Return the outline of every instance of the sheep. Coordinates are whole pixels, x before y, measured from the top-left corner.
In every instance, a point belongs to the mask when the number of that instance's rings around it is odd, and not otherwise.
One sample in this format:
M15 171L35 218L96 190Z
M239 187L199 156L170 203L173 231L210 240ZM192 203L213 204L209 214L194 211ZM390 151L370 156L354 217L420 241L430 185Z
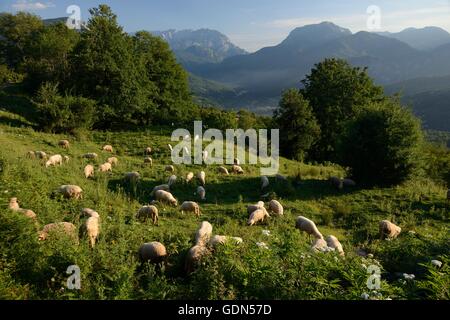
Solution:
M118 163L118 159L115 157L111 157L107 159L107 163L109 163L113 166L116 166Z
M401 228L387 220L382 220L379 225L380 237L382 239L386 238L393 239L397 238L398 236L401 232Z
M194 174L193 172L189 172L186 176L186 182L188 183L193 179L194 175Z
M139 181L140 179L140 174L137 172L129 172L124 174L124 180L135 183Z
M168 172L175 172L175 169L173 165L168 165L165 167L165 171Z
M247 223L248 226L252 226L259 222L263 222L266 217L270 217L267 211L263 208L259 208L251 213Z
M181 206L181 211L183 215L184 213L184 211L191 212L193 212L198 218L200 215L200 209L199 205L195 202L191 201L184 201Z
M197 193L201 201L202 200L206 200L206 191L204 187L200 186L197 189Z
M194 245L188 252L185 262L185 270L187 274L189 274L193 272L195 268L203 257L210 253L209 252L208 248L205 246Z
M261 190L263 190L263 189L268 187L269 185L269 180L267 176L262 176L261 179Z
M136 218L145 222L148 218L151 218L154 225L156 225L158 222L159 215L158 210L156 206L151 205L149 206L145 206L141 207L136 215Z
M356 182L354 180L350 179L346 178L348 179L343 179L342 182L343 187L354 187L356 186Z
M45 225L41 231L39 231L38 236L40 241L43 241L48 239L50 234L55 233L63 233L67 235L77 242L78 244L78 238L76 232L76 227L72 223L64 222L60 222L56 223L53 223Z
M41 151L36 151L35 153L37 158L40 159L47 159L47 154L45 152Z
M95 246L96 241L100 232L100 219L97 217L92 216L87 219L82 228L85 233L87 234L91 248Z
M14 197L10 199L9 205L9 209L13 211L21 213L27 217L32 219L36 219L36 214L31 210L20 208L18 201L19 200L15 197Z
M83 154L82 157L83 158L92 160L97 158L98 156L98 154L96 153L85 153L87 154Z
M65 163L69 162L70 159L69 156L65 155L64 157L63 155L63 159Z
M84 208L81 210L81 214L84 216L91 217L100 218L100 215L95 210L88 208Z
M99 166L99 172L112 172L112 167L111 163L107 162Z
M301 231L303 231L313 236L318 239L323 239L322 235L319 231L315 223L311 220L305 217L301 216L299 216L298 218L297 216L295 227Z
M48 161L45 163L45 167L47 168L51 166L62 165L63 161L63 159L61 155L57 154L50 157Z
M67 140L60 140L58 143L59 146L65 149L68 149L70 145L69 141Z
M211 237L213 228L211 224L207 221L203 221L200 225L196 232L195 239L196 245L201 246L205 246L209 241Z
M172 175L168 180L168 185L171 187L174 183L175 185L176 179L177 181L177 177L176 175Z
M238 165L233 165L231 171L236 174L244 174L244 170Z
M157 264L160 263L164 262L167 256L167 251L164 245L159 242L152 242L148 243L145 243L139 248L138 253L140 259L144 262L149 262Z
M170 204L174 206L178 206L178 202L171 193L163 190L157 190L154 195L156 200L161 202L165 202Z
M343 181L339 178L334 176L329 178L329 181L332 186L333 187L339 190L343 189Z
M233 164L239 166L240 164L240 160L238 158L234 158Z
M28 159L29 158L32 159L36 158L36 153L33 151L28 151L26 155Z
M63 185L58 188L57 192L61 193L64 197L65 198L72 198L77 200L83 198L82 192L84 191L78 186L74 185Z
M327 242L322 238L316 238L313 243L311 248L315 251L319 251L323 252L328 251L328 249Z
M94 176L94 170L95 170L93 165L86 165L84 169L84 174L86 179L87 179Z
M161 190L163 190L169 192L170 190L170 186L167 184L162 184L164 185L159 185L154 187L150 195L152 196L154 195L156 191Z
M253 205L247 206L247 213L250 214L256 210L259 209L264 208L264 202L260 201L257 204Z
M218 171L220 174L229 175L228 169L222 166L220 166L219 168L218 166Z
M269 203L268 208L269 206L269 212L272 212L276 214L277 215L281 216L284 214L284 210L282 205L281 204L281 203L276 200L271 200Z
M113 151L113 147L110 145L104 145L102 149L103 151L112 153Z
M206 175L204 171L202 171L197 174L197 179L199 183L203 186L205 186L206 182Z
M153 161L151 157L145 157L144 160L144 164L149 164L151 166L153 165Z
M147 147L144 151L144 155L150 155L152 151L152 148L151 147Z
M331 235L327 237L326 240L328 247L332 248L339 252L340 255L343 256L345 255L342 245L336 237L332 235Z

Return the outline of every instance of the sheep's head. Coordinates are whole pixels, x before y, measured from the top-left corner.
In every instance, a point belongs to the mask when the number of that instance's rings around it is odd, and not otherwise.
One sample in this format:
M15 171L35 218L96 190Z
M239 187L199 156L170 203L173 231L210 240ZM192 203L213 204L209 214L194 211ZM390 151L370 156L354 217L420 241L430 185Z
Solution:
M178 201L175 199L173 199L169 202L174 206L178 206Z
M39 241L43 241L46 240L46 239L48 235L48 233L44 231L40 231L38 234L38 239Z

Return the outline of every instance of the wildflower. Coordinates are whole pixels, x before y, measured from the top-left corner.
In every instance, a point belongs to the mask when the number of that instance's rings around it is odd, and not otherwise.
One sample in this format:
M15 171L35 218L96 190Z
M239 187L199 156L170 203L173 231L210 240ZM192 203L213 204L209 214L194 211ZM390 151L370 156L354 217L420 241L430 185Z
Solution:
M271 234L272 233L268 230L262 230L262 234L266 236L270 236Z
M364 292L361 296L362 299L367 300L369 299L369 294L365 293Z
M438 268L441 268L442 266L442 262L438 260L432 260L431 263L432 265Z
M256 245L261 248L265 249L269 249L269 247L263 242L257 242Z
M415 275L414 274L410 274L404 273L403 275L404 279L409 280L413 280L415 279Z

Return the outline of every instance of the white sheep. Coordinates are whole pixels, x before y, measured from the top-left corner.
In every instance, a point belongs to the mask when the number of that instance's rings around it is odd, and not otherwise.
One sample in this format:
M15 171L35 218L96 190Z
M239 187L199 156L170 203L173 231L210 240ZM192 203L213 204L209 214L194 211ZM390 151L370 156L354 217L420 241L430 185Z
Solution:
M244 170L238 165L233 165L231 171L236 174L244 174Z
M159 185L154 187L150 195L153 196L154 196L155 192L159 190L163 190L169 192L170 190L170 186L167 184L162 184L164 185Z
M153 166L153 162L152 158L147 156L147 157L144 158L144 164L150 164L148 165Z
M141 178L139 173L137 172L127 172L129 173L125 173L124 178L125 181L128 181L134 183L138 182L140 179Z
M99 172L112 172L112 167L111 163L107 162L99 166Z
M147 147L144 151L145 156L146 155L150 155L152 151L152 148L151 147Z
M197 193L201 201L202 200L206 200L206 191L204 187L200 186L197 189Z
M93 248L99 235L100 231L100 219L97 217L92 216L88 218L83 226L83 228L87 235L90 243L91 248Z
M197 179L202 186L205 186L206 182L206 173L203 171L202 171L197 174Z
M85 153L87 154L83 154L82 157L83 158L87 159L91 159L92 160L97 158L98 156L98 154L96 153Z
M183 215L185 211L188 212L193 212L198 218L200 215L201 214L199 205L195 202L191 201L184 201L181 206L181 211Z
M37 158L40 159L47 159L47 154L43 151L36 151L35 153Z
M78 200L83 198L83 193L82 195L83 190L78 186L74 185L63 185L58 188L57 192L61 193L65 198L70 198Z
M139 249L138 253L141 260L141 261L146 262L148 261L152 263L160 263L164 261L166 259L167 255L167 251L165 247L162 243L158 242L151 242L149 243L144 243Z
M69 156L65 155L63 158L63 159L65 163L69 162L70 159Z
M58 143L59 146L65 149L68 149L70 145L69 141L67 140L60 140Z
M309 234L309 235L313 235L316 239L323 239L322 235L319 231L315 223L311 220L305 217L301 216L299 216L298 218L297 216L295 227L301 231L303 231Z
M149 218L151 218L154 225L156 225L158 222L159 213L157 207L152 205L148 206L144 206L140 208L136 215L136 218L144 221L144 222Z
M84 174L86 179L87 179L94 176L94 166L89 164L90 165L86 165L84 169Z
M172 175L168 180L168 184L170 187L175 184L177 180L177 176L176 175Z
M27 217L32 219L36 219L36 215L32 210L20 208L18 201L19 200L15 197L14 197L10 199L9 205L9 209L13 211L21 213Z
M165 167L165 171L168 172L174 172L175 170L174 166L172 165L168 165Z
M193 179L194 175L194 174L193 172L189 172L186 176L186 182L188 183Z
M107 163L111 163L109 164L116 166L118 163L118 159L115 157L111 157L107 159Z
M270 217L267 211L263 208L259 208L251 213L247 223L247 225L252 226L259 222L263 222L266 217L268 218Z
M155 195L155 199L158 201L168 203L174 206L178 206L178 202L171 193L163 190L157 190L154 195Z
M196 245L190 249L186 257L185 264L185 270L187 274L189 274L195 270L195 268L203 257L209 254L209 250L206 246L202 246Z
M337 251L338 251L341 256L344 256L345 254L344 250L342 245L336 237L332 235L331 235L327 237L326 240L328 247L332 248Z
M324 252L329 251L327 243L323 238L316 238L313 243L312 245L312 249L315 251L317 251Z
M222 166L220 166L219 168L218 166L218 171L220 174L229 175L229 173L228 169Z
M251 205L247 206L247 213L250 214L255 211L255 210L264 208L264 203L263 201L259 201L257 204L253 205Z
M100 215L95 210L88 208L84 208L81 210L81 214L84 216L98 218L100 219Z
M211 237L213 228L211 224L207 221L203 221L200 225L196 232L195 238L196 244L197 245L201 246L205 246L209 241Z
M62 165L63 161L63 159L61 155L57 154L50 157L48 161L47 161L45 165L47 168L51 166Z
M387 220L382 220L379 225L380 237L382 239L386 238L393 239L397 238L399 234L400 234L402 229L398 226Z
M269 209L269 212L273 212L275 214L279 216L281 216L284 214L284 210L282 205L281 204L281 203L276 200L271 200L268 205Z
M267 176L262 176L261 179L261 190L263 190L263 189L268 187L269 185L269 180Z
M50 234L54 234L57 233L61 234L65 234L70 237L78 243L78 237L76 231L76 227L72 223L64 222L59 222L57 223L53 223L45 225L42 230L38 232L39 240L41 241L46 240L48 239Z
M110 145L104 145L102 149L103 151L112 153L113 151L113 147Z
M28 159L29 158L32 159L36 158L36 153L33 151L28 151L26 155Z

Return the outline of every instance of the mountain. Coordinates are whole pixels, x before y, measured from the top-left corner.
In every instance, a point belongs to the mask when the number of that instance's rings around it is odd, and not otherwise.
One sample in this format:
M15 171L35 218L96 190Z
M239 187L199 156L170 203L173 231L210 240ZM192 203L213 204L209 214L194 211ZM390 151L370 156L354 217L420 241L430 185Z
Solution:
M436 48L442 45L450 43L450 33L441 28L435 27L426 27L421 29L413 28L408 28L400 32L396 33L385 32L379 33L380 35L397 39L408 44L412 47L419 50L431 50Z
M224 59L238 55L244 55L248 53L232 43L227 36L215 30L205 29L200 29L198 30L184 30L178 31L174 30L160 31L154 31L153 34L161 37L168 42L177 57L182 64L189 67L190 64L215 63L222 62Z

